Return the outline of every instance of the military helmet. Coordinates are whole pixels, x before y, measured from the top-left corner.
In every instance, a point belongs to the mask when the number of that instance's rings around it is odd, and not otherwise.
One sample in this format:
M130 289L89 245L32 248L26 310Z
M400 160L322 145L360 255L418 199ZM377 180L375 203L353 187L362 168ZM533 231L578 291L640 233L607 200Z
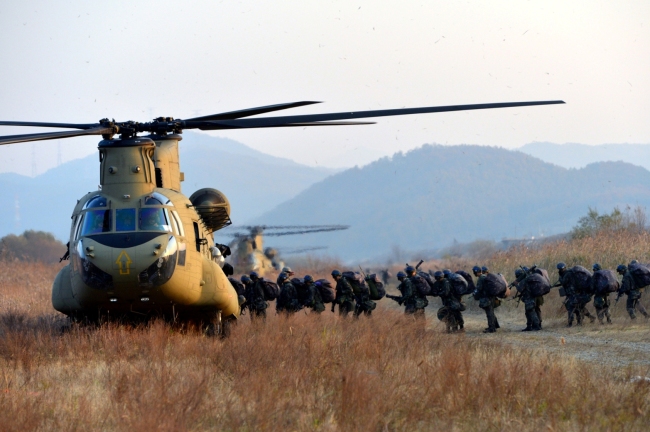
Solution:
M519 268L515 270L515 277L518 279L524 276L525 276L525 271L523 269Z
M622 274L626 272L627 271L627 267L625 265L621 264L617 266L616 271L620 274Z
M415 273L415 271L416 271L414 267L409 265L410 266L406 266L404 270L407 273L405 274L410 274L408 275Z
M530 268L526 266L522 266L521 270L522 269L525 273L528 273L530 270Z
M594 265L593 263L592 269L595 273L595 271L599 271L603 269L602 268L599 263L595 263Z
M250 277L246 275L242 275L240 280L241 280L242 283L247 283L251 282L251 281Z
M292 274L293 272L290 267L286 266L284 268L283 266L282 272L289 274Z
M629 264L629 266L636 264L638 264L638 260L634 259L635 260L631 260Z
M490 269L486 266L482 266L481 270L483 273L487 273L489 270Z
M558 262L556 266L557 270L565 270L566 268L566 264L563 262Z
M278 277L278 278L280 281L284 281L284 280L288 279L289 275L287 273L283 272L281 272Z
M472 269L472 271L475 275L481 272L481 268L478 266L474 266Z
M433 276L436 280L441 279L444 277L444 273L441 271L436 271Z
M443 269L442 274L443 272L444 277L447 277L452 273L450 269Z
M314 281L312 276L310 275L305 275L303 279L305 283L309 283Z
M258 279L258 277L259 277L257 272L253 271L249 275L252 280Z
M331 274L332 277L336 277L341 276L341 272L340 271L335 269L335 270L332 271Z
M402 271L399 271L396 276L398 280L399 279L406 278L406 274Z

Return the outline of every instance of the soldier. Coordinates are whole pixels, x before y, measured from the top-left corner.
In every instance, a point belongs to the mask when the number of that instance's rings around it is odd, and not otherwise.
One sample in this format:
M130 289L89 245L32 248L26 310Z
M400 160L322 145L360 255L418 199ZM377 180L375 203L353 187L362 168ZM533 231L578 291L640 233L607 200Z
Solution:
M650 318L645 308L640 302L641 294L640 289L645 287L637 287L630 271L625 265L622 264L617 267L616 271L623 276L621 287L618 292L617 301L623 294L627 294L627 302L626 307L631 319L636 319L635 310L638 310L646 319Z
M450 295L453 299L449 299L450 310L454 317L456 324L456 331L464 332L464 321L462 313L466 308L462 300L462 296L458 296L453 289L450 291ZM450 269L443 269L443 275L446 280L449 280L449 277L452 273ZM487 273L487 267L485 267L486 271Z
M434 287L436 288L432 290L432 295L441 297L443 306L438 310L437 315L438 319L446 323L448 334L459 330L464 331L462 327L459 328L459 325L456 319L457 315L454 310L460 310L460 304L456 298L452 293L451 285L448 279L444 278L444 273L440 271L435 271L434 276L435 281Z
M315 284L312 276L305 274L304 281L307 293L306 302L305 300L304 306L312 309L312 313L319 314L325 310L325 307L319 289Z
M240 278L245 287L245 292L244 296L246 300L245 306L249 309L252 321L258 318L266 319L266 309L268 308L268 304L265 299L263 283L263 279L259 278L257 272L251 272L250 277L245 275Z
M357 318L363 313L367 317L371 316L372 312L376 307L376 303L370 299L370 295L369 290L367 286L364 285L359 288L355 290L353 286L354 297L355 299L354 317Z
M385 286L388 284L388 281L392 276L388 269L383 269L380 273L382 281Z
M276 310L278 313L285 312L288 316L303 308L298 299L298 294L296 288L291 282L287 273L281 272L277 280L281 282L281 289L280 294L276 302Z
M488 326L484 331L484 333L494 333L499 326L498 322L494 313L494 310L497 299L496 297L489 296L484 290L483 282L488 273L487 268L485 274L480 267L474 266L472 270L473 274L478 278L476 284L476 289L473 295L475 299L479 301L479 307L485 311L487 320Z
M400 292L402 296L397 296L387 295L387 297L396 301L401 305L405 305L405 314L413 314L416 319L425 320L425 308L428 304L428 300L418 292L410 277L408 277L407 273L401 271L397 273L397 278L400 282L397 288ZM406 268L409 269L410 266Z
M354 293L352 287L348 281L344 278L339 270L333 270L331 274L332 277L336 283L335 291L336 291L335 299L332 305L331 311L334 312L336 304L339 304L339 316L347 317L350 312L354 310Z
M539 321L540 329L542 329L542 323L543 323L541 307L544 303L544 297L542 296L539 296L535 297L535 307L534 309L538 317ZM531 269L527 266L523 266L522 268L526 276L530 274Z
M597 316L599 321L601 325L604 324L603 317L606 317L608 324L612 324L611 317L609 310L610 304L609 293L602 294L594 294L594 304L596 311ZM594 272L603 270L599 263L595 263L592 267L592 271Z
M284 266L286 267L283 267L281 272L279 273L285 273L290 281L290 279L291 279L294 274L290 267ZM278 275L277 283L280 287L282 284L282 283L280 280L279 276Z
M537 306L536 299L529 291L526 285L527 273L522 269L515 270L516 284L518 289L520 298L524 302L525 310L525 314L527 322L526 327L522 331L541 331L541 321L536 309Z
M564 303L566 309L568 313L568 322L567 327L572 327L575 315L578 325L582 325L582 315L579 306L579 302L577 288L573 276L573 272L567 268L565 263L561 262L556 265L560 279L559 283L564 289L566 299Z

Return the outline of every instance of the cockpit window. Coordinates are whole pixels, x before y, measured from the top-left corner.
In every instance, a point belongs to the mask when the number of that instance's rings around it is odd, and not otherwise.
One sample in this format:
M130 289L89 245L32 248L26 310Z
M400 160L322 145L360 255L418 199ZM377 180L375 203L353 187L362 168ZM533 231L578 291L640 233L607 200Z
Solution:
M116 209L116 231L135 231L136 227L136 208L128 208L126 209Z
M111 210L91 210L86 212L85 211L82 227L81 236L85 236L90 235L107 232L111 231Z
M92 198L86 202L86 203L83 207L83 209L105 207L107 206L107 199L104 197L97 195Z
M139 229L147 231L163 231L172 232L171 226L169 220L169 215L167 210L162 208L141 208L139 211Z
M173 204L170 200L170 199L163 195L157 192L153 192L151 195L145 196L145 199L144 204L147 205L160 205L173 206Z

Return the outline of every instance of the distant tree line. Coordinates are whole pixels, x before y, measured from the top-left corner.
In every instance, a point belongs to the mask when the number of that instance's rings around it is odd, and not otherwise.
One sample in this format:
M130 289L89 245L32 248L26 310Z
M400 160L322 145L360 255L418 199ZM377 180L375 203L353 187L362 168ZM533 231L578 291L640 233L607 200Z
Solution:
M35 261L47 263L54 263L58 262L59 258L65 254L66 247L62 242L58 240L50 233L42 231L28 230L19 235L10 234L0 239L0 260L7 261L17 260L24 261Z
M627 206L622 212L617 206L609 214L605 213L600 214L597 209L589 207L587 215L580 218L577 224L571 231L571 238L578 239L588 237L592 237L603 231L634 231L639 232L647 230L647 216L645 208L640 206L631 207Z

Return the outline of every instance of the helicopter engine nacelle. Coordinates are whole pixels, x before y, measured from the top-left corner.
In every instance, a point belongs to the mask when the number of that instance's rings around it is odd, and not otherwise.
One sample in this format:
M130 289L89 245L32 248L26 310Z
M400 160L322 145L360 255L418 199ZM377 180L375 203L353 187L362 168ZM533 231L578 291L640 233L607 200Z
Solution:
M193 193L189 199L193 206L204 222L206 227L209 232L214 232L231 224L230 215L230 205L228 200L222 192L212 188L203 188Z

